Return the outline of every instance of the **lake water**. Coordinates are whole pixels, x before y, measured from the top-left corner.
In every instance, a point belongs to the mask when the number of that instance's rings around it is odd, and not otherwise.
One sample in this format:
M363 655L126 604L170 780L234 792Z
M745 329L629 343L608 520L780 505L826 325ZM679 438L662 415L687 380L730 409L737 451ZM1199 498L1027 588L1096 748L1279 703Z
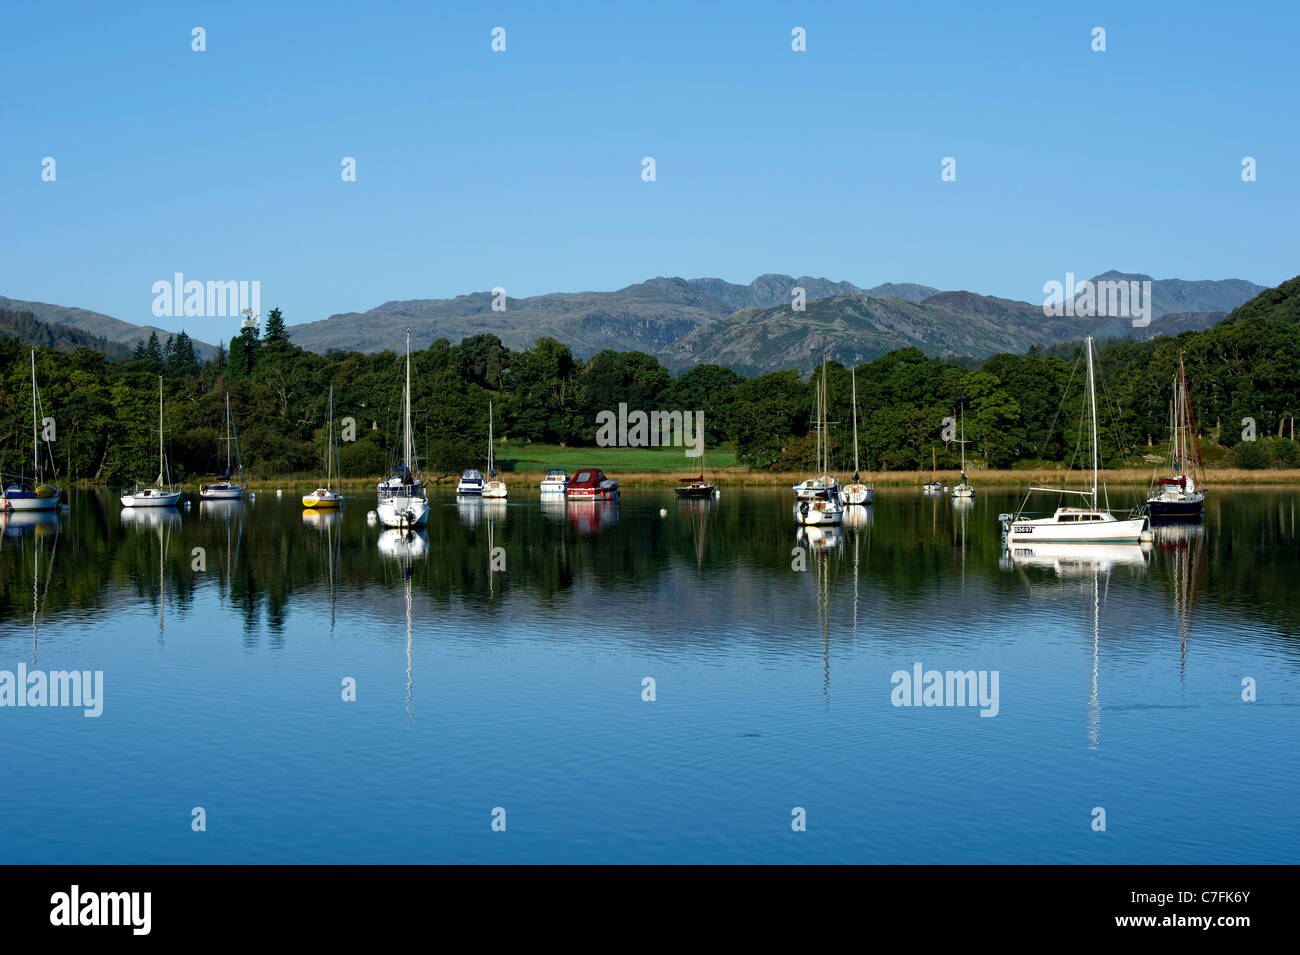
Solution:
M101 716L51 706L0 707L0 861L25 863L550 861L1208 863L1296 861L1300 650L1300 492L1213 488L1203 530L1160 531L1155 544L1076 556L1003 553L996 516L1015 507L1013 494L983 490L971 505L885 487L852 527L800 546L788 489L725 490L717 502L676 502L670 489L626 490L619 506L546 504L516 481L509 504L468 504L435 494L427 532L410 540L366 523L374 495L354 494L337 516L304 514L294 493L259 492L254 502L163 513L124 512L110 493L75 492L62 516L43 522L9 516L0 543L0 671L102 670ZM895 706L895 672L982 670L997 705ZM193 831L194 807L202 807L207 831Z

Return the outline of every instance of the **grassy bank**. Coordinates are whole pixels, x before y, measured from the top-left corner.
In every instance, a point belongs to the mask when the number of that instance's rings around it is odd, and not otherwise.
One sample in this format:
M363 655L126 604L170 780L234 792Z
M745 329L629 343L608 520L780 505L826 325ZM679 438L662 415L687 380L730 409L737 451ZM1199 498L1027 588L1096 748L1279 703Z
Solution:
M1024 488L1031 483L1049 487L1061 485L1067 473L1059 470L969 470L968 477L977 488ZM806 472L771 472L732 467L706 471L706 477L724 487L791 486L809 477ZM670 487L689 474L690 468L623 469L607 464L599 457L587 456L587 465L600 467L610 477L629 487ZM1219 469L1206 472L1209 485L1263 486L1300 485L1300 469L1268 470ZM931 471L863 472L862 479L879 487L919 488L931 479ZM307 492L320 485L319 479L308 475L291 475L279 478L249 479L247 485L255 491L282 489L288 492ZM1152 478L1152 471L1139 469L1112 469L1100 472L1100 480L1111 486L1148 486ZM546 468L534 468L527 471L509 472L500 475L510 487L534 491ZM374 489L381 477L377 476L347 479L341 485L351 491ZM938 480L950 487L961 480L958 471L938 471ZM432 487L449 488L457 482L455 476L426 480ZM1070 478L1070 487L1082 488L1088 477L1077 471ZM847 482L852 474L837 471L842 482ZM197 481L184 485L188 491L197 491ZM566 467L571 475L578 468L561 464L547 466Z

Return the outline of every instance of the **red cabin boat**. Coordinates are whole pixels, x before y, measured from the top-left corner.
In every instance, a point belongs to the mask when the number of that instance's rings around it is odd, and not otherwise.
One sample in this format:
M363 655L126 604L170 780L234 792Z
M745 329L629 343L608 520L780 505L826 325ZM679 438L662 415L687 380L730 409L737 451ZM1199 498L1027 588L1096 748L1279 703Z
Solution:
M619 494L619 483L606 477L601 470L594 468L582 468L568 482L565 494L568 500L589 501L617 501Z

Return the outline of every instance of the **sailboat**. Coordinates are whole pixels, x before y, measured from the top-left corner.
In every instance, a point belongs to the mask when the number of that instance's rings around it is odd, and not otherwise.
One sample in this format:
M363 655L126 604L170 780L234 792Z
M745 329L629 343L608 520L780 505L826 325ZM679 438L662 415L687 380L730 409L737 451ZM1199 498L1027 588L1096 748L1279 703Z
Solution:
M337 457L337 447L334 440L334 415L333 386L331 385L329 395L327 418L326 464L327 472L325 485L302 497L302 506L312 509L320 509L337 508L343 506L343 496L333 488L332 477L336 469Z
M965 469L965 458L964 453L966 440L964 436L964 404L961 409L961 483L953 488L952 494L953 498L973 498L975 494L975 488L968 481Z
M719 495L716 483L705 480L704 474L706 457L704 451L704 437L701 432L700 439L700 470L699 475L679 479L679 484L674 489L675 496L680 499L710 499Z
M228 392L225 397L226 409L226 426L227 462L222 480L216 484L200 484L200 496L204 499L228 500L241 498L245 490L242 458L239 453L237 434L233 421ZM231 446L233 442L234 446L233 463L239 467L239 483L232 483L232 457Z
M932 480L923 486L923 492L935 494L943 492L943 484L937 480L937 470L935 449L932 445Z
M165 481L166 473L166 465L163 452L163 378L159 375L159 475L153 485L142 488L138 482L131 493L122 495L120 499L123 506L128 508L139 507L173 507L181 500L181 490Z
M793 486L793 491L797 501L816 500L827 497L838 503L839 489L837 478L829 472L829 443L826 431L824 393L826 386L826 360L824 355L821 379L817 391L817 419L814 424L817 435L816 448L817 468L822 469L823 450L827 464L820 474Z
M40 417L38 410L38 393L35 368L35 351L33 347L31 354L32 404L33 428L33 472L30 480L20 476L16 482L4 486L0 494L4 501L0 509L16 511L53 511L60 507L63 492L57 487L43 482L39 451L40 443L38 432Z
M407 329L406 377L403 401L403 430L402 465L381 491L376 511L381 523L390 528L409 528L422 527L426 522L429 511L429 505L423 494L422 483L415 476L416 465L412 434L410 384L410 333ZM402 484L393 484L397 477L401 478Z
M1087 360L1092 452L1092 485L1090 491L1031 487L1028 491L1079 495L1088 499L1088 508L1058 507L1051 517L1028 519L1022 516L1028 492L1016 515L1002 515L1007 544L1136 544L1148 533L1146 515L1135 518L1118 519L1110 511L1099 507L1098 492L1099 450L1093 351L1093 339L1089 336L1085 341Z
M839 491L840 502L845 505L863 505L872 503L874 495L874 485L870 483L864 484L860 483L856 393L856 368L853 368L853 419L854 441L854 469L853 482L846 486L842 486Z
M1205 475L1194 418L1188 395L1183 357L1181 352L1178 373L1173 382L1174 397L1170 408L1171 452L1171 469L1173 476L1162 478L1154 482L1146 502L1149 514L1153 519L1199 520L1203 514Z
M843 508L838 499L838 486L833 475L829 474L829 443L826 432L826 362L824 357L823 370L818 389L818 438L817 447L819 476L804 482L795 488L797 498L793 511L796 522L804 526L839 525L843 518Z
M488 467L487 478L481 493L483 498L491 498L502 499L507 497L507 485L502 481L494 479L496 474L494 467L494 446L492 424L492 404L489 400L488 456Z

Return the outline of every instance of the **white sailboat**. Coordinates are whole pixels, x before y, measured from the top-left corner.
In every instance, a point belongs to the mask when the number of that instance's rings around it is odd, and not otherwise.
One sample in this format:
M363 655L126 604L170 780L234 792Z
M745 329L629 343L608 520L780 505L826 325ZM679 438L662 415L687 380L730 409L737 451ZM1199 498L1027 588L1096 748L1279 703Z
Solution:
M796 501L814 501L828 496L837 503L839 498L839 486L836 476L829 473L829 466L822 470L823 447L826 451L826 458L829 462L829 447L826 431L823 394L826 376L826 362L824 356L821 380L817 392L817 410L814 428L817 434L816 450L817 468L823 472L792 487Z
M227 464L221 481L211 484L200 484L200 498L211 500L236 500L242 498L245 488L242 461L238 446L237 432L234 425L228 392L225 397L226 411L226 424ZM232 469L236 464L238 468L240 478L237 483L231 481ZM234 446L233 462L231 448L232 442Z
M793 511L796 522L804 526L840 525L843 518L843 508L838 499L838 484L829 472L829 442L826 432L826 365L825 358L818 393L818 437L817 448L819 477L804 482L796 487L796 501Z
M327 474L325 484L302 497L302 503L305 508L316 510L339 508L343 505L343 496L332 487L332 476L335 470L337 451L334 439L334 416L333 385L330 386L327 417L327 434L326 457Z
M923 486L923 492L929 494L940 493L943 489L943 484L937 480L937 471L935 449L932 445L932 480Z
M31 354L32 406L33 426L33 471L30 480L20 477L16 482L5 484L0 492L0 510L9 510L17 512L52 511L59 509L63 493L58 487L43 482L39 455L40 441L38 431L40 420L38 408L38 393L35 368L35 351L32 347Z
M127 508L146 507L174 507L181 499L181 490L167 481L166 465L163 450L163 378L159 375L159 475L152 485L144 487L137 483L131 493L122 495L120 499L123 506Z
M874 485L869 482L865 484L861 483L859 472L859 457L856 394L856 368L853 368L853 399L854 460L854 468L853 483L840 487L839 494L840 502L845 505L864 505L872 503L874 495Z
M488 458L488 464L487 479L483 486L481 493L483 498L492 499L503 499L507 497L507 487L504 482L495 479L492 416L492 404L489 400Z
M965 470L965 460L964 453L966 440L964 436L964 404L961 409L961 483L953 488L952 493L953 498L973 498L975 494L975 488L969 483Z
M1116 518L1110 511L1099 507L1098 491L1099 454L1096 397L1093 358L1093 338L1085 339L1087 358L1092 445L1092 485L1090 491L1031 487L1028 491L1079 495L1088 499L1089 507L1058 507L1052 517L1032 519L1022 517L1024 505L1028 500L1028 493L1016 515L1001 515L1008 544L1050 545L1055 544L1136 544L1149 534L1146 516L1124 519Z
M406 375L403 403L403 432L402 465L395 475L401 478L401 483L394 485L392 478L381 492L376 509L378 518L385 527L394 528L422 527L427 521L429 506L422 489L422 483L415 475L416 465L412 434L410 384L410 334L407 330Z

